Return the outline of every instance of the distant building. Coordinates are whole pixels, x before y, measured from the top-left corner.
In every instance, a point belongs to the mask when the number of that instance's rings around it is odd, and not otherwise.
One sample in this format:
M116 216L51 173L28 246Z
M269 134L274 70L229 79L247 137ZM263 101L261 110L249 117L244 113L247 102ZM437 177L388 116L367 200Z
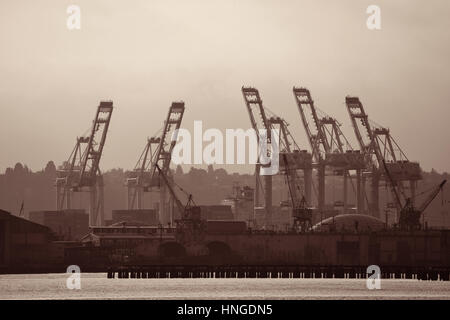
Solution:
M233 187L232 194L221 201L221 205L227 205L231 206L231 210L233 214L235 220L248 221L253 220L254 201L253 199L254 189L248 186L240 187L238 183L234 183Z
M232 220L234 219L232 210L230 205L202 205L200 206L201 210L201 216L203 220Z
M95 226L91 228L91 232L81 240L83 246L66 250L66 260L77 262L80 266L84 266L92 264L98 264L106 266L112 263L125 263L131 261L138 261L142 262L137 255L137 247L143 247L145 252L149 248L153 248L146 253L154 258L158 256L158 247L166 242L170 244L176 243L175 239L176 231L174 228L162 228L155 226L148 226L136 225L124 222L102 227Z
M200 205L201 220L234 220L234 216L232 210L231 205L224 205ZM181 215L178 210L176 206L174 208L174 220L180 219Z
M85 210L73 209L67 209L69 210L55 211L31 211L29 214L29 220L49 227L57 236L61 240L78 240L80 239L89 232L89 217Z

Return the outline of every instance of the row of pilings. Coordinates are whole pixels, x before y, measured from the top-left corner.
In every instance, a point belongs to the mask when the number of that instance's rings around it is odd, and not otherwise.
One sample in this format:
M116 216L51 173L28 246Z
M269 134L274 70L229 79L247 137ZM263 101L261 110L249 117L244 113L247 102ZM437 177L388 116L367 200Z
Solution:
M276 278L327 279L335 278L340 279L365 279L369 277L377 277L372 273L368 274L367 269L359 266L294 266L240 265L224 266L208 265L204 266L188 265L149 265L147 266L125 266L108 268L107 273L107 278L122 278L146 279L151 278L155 279L168 278ZM380 278L385 279L408 279L442 281L450 281L450 267L391 267L380 267Z

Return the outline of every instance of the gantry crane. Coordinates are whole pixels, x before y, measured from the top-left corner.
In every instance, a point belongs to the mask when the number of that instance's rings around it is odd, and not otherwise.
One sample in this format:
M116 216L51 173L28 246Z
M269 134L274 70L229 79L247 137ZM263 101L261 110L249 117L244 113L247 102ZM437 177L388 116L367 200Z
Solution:
M168 175L172 152L177 140L177 135L181 124L185 109L184 102L173 102L170 107L160 136L149 138L145 147L133 171L129 173L126 182L128 194L127 199L127 203L128 209L143 209L143 192L147 192L156 187L160 189L160 221L164 224L168 222L166 206L166 185L159 182L159 171L156 171L157 164L165 174Z
M275 116L268 119L271 129L277 129L279 133L279 155L280 172L285 175L286 181L288 185L293 211L294 224L311 223L312 213L310 209L306 212L305 210L311 203L312 173L312 155L299 147L288 128L288 123L280 117ZM298 170L303 170L304 174L303 184L298 174Z
M89 136L78 137L76 144L68 160L61 166L57 169L56 188L56 196L57 210L71 209L71 198L72 192L77 192L88 191L90 196L89 219L91 226L103 225L104 219L103 180L99 166L108 130L113 109L113 101L101 101L98 107Z
M279 148L278 163L282 172L286 174L288 185L290 189L291 199L294 197L293 207L294 221L296 218L295 213L299 211L297 209L299 202L294 199L301 194L300 201L306 195L305 203L309 203L311 196L311 182L312 160L311 154L301 151L287 128L287 123L282 119L276 116L268 117L257 89L249 87L243 87L242 91L249 115L252 126L256 133L259 148L263 143L267 143L267 159L272 159L271 150L273 139L278 139L277 144ZM255 206L259 206L259 193L261 189L264 194L264 203L266 215L266 225L270 225L272 220L272 175L264 175L264 188L262 185L260 175L261 167L267 166L271 166L271 163L265 164L261 164L259 154L255 170L256 185L255 190ZM305 171L304 180L305 185L304 192L301 185L301 181L297 173L298 168ZM261 142L259 134L260 130L267 133L265 137L266 141ZM272 137L272 132L279 132L277 137Z
M421 226L420 219L422 215L425 210L443 188L447 180L444 179L441 183L433 188L422 204L416 207L409 197L406 198L404 204L402 204L401 197L396 188L395 189L396 182L393 177L388 167L386 162L382 160L384 171L387 177L390 182L391 189L398 207L402 208L400 209L398 220L398 226L402 229L407 230L411 230L420 229Z
M160 183L162 182L165 184L174 200L176 206L181 216L179 220L193 220L197 221L201 219L201 207L196 205L193 199L192 194L188 194L188 199L187 203L183 207L183 205L177 196L172 186L172 183L170 183L167 176L161 168L156 163L155 167L157 170L161 179L160 178Z
M357 139L365 158L371 179L371 198L370 211L375 216L379 217L379 182L381 177L386 179L386 172L385 167L389 169L391 179L394 183L391 187L393 198L395 198L394 190L401 194L405 194L404 181L410 181L410 201L414 204L416 184L418 180L422 179L421 171L419 163L409 161L404 153L395 141L391 135L389 129L378 126L372 128L370 121L359 98L347 96L346 99L346 105L354 130ZM399 212L402 208L396 200L397 211Z
M181 242L189 242L196 241L203 236L201 235L205 230L205 221L201 219L201 207L196 205L191 194L187 194L188 198L186 205L183 205L177 196L172 186L172 184L169 180L163 169L160 168L158 164L155 164L155 168L159 174L160 179L159 183L164 185L168 188L169 192L175 203L181 216L180 219L176 219L176 228L180 231L176 233L177 240ZM184 192L186 193L183 189L179 188Z
M256 88L248 87L242 87L242 93L246 104L252 127L255 131L258 147L259 149L264 143L267 147L267 159L271 158L269 147L271 144L271 131L270 124L266 115L259 92ZM264 196L265 218L266 227L272 224L272 175L264 175L264 188L262 185L260 176L261 166L265 166L270 167L270 163L266 164L261 164L261 158L258 153L257 163L255 167L255 196L254 198L255 206L260 206L260 198L259 200L260 191L263 191ZM261 142L259 132L261 131L266 133L265 137L266 141Z
M127 208L130 210L143 208L143 191L149 191L151 185L155 184L152 180L150 173L150 169L152 165L152 160L156 151L160 141L160 137L152 137L147 139L147 143L139 159L132 172L129 173L126 180L127 192Z
M357 181L356 194L358 211L362 208L362 197L360 187L360 172L365 166L362 156L359 151L354 151L341 131L339 122L335 119L327 115L320 116L308 89L300 87L294 87L293 92L306 134L312 151L313 157L318 173L318 208L320 212L324 209L325 201L325 178L326 166L330 166L334 168L335 173L344 177L344 191L342 204L346 213L347 208L347 181L350 176L349 170L356 170L357 176ZM354 186L350 179L350 183Z
M305 88L298 88L294 87L293 91L301 117L304 128L306 132L309 143L311 148L314 161L318 163L324 160L325 154L329 152L330 148L328 141L325 136L325 132L322 126L309 90ZM308 121L307 115L307 111L309 111L313 124L314 125L310 125L310 121Z
M348 180L350 184L355 195L357 212L364 212L364 200L367 200L365 193L361 186L361 175L366 166L363 154L358 150L354 150L341 130L341 125L335 118L325 115L319 120L325 134L325 138L329 147L328 151L325 155L325 164L332 167L334 169L333 174L340 176L341 174L343 177L343 195L342 202L343 212L347 213L347 208ZM350 170L355 170L356 174L356 189L351 178Z
M290 168L290 164L287 155L283 153L284 170L289 190L289 194L291 199L292 209L292 213L294 220L294 228L300 228L303 232L311 225L312 221L312 214L313 210L309 207L303 192L302 193L301 185L298 180L298 176L295 174L296 170Z
M297 173L297 169L296 162L292 156L296 157L295 154L285 153L279 154L282 158L283 168L282 172L284 172L289 190L289 194L291 199L292 209L292 214L294 221L294 228L304 231L311 226L312 222L312 214L313 210L309 207L303 190L302 185Z

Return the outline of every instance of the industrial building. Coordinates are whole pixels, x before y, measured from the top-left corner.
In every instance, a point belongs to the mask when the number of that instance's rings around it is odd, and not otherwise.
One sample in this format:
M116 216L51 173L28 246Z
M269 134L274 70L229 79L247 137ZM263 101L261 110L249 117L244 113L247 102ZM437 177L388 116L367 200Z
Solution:
M50 265L55 261L57 255L56 248L52 243L55 239L55 235L49 227L41 225L13 215L6 211L0 210L0 270L19 272L22 270L38 269L40 268L48 270Z
M89 232L89 217L85 210L75 209L65 209L67 210L39 211L29 211L29 220L48 227L54 232L58 239L67 241L74 240L78 240Z
M234 216L230 205L202 205L200 206L201 210L201 215L202 219L207 220L233 220Z

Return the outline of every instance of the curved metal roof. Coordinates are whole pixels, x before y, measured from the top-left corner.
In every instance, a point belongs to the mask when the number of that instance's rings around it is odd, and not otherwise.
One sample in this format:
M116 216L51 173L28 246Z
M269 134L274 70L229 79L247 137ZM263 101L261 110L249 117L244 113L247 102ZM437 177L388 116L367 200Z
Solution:
M365 215L361 214L341 214L336 216L325 219L313 226L311 230L318 231L349 231L358 232L377 231L381 230L385 228L385 223L381 220L372 216Z

